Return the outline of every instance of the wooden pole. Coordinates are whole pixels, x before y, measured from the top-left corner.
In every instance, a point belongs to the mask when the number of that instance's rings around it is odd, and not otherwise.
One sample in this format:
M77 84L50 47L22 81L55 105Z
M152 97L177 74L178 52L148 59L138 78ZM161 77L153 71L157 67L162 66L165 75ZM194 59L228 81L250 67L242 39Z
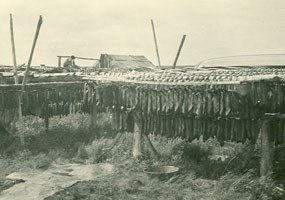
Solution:
M140 158L138 157L142 156L142 136L141 129L140 129L138 124L136 123L135 122L134 133L134 138L133 153L133 157L136 158Z
M18 100L19 108L18 112L19 116L20 123L22 123L22 101L25 85L27 81L27 78L30 66L31 66L32 59L35 47L39 33L42 22L42 16L40 16L38 22L36 31L32 47L30 55L28 62L28 64L25 73L22 83L21 92L20 92ZM21 141L22 147L25 144L24 135L21 135L20 139Z
M182 48L186 37L186 35L183 35L179 48L177 53L176 56L173 66L173 69L177 68L176 67L177 62Z
M13 21L12 14L10 14L10 28L11 38L12 50L13 58L14 72L14 76L15 84L18 84L17 66L16 57L15 45L14 36L13 25Z
M32 60L34 51L38 37L39 33L43 20L42 21L42 16L40 16L38 22L36 31L32 47L30 54L30 55L27 66L23 80L21 93L21 97L22 99L22 95L24 90L25 84L26 84L28 75Z
M134 126L134 136L133 153L133 157L136 158L140 158L138 157L142 156L142 133L141 124L142 126L141 121L141 117L139 117L136 113L134 116L135 123Z
M13 60L14 70L13 68L14 74L14 83L17 84L19 83L17 71L16 53L15 46L14 36L13 21L12 14L10 14L10 26L11 42L12 50ZM17 121L13 120L12 124L13 130L17 129L14 127L16 127L15 122ZM18 95L18 102L20 97Z
M154 24L153 20L151 18L151 22L153 34L155 44L157 57L158 61L159 69L161 69L160 57L159 54L157 41L156 36Z
M270 121L268 120L263 120L262 123L260 133L261 131L261 152L260 175L262 176L266 176L271 174L273 169L273 142L271 142L269 137L270 131Z

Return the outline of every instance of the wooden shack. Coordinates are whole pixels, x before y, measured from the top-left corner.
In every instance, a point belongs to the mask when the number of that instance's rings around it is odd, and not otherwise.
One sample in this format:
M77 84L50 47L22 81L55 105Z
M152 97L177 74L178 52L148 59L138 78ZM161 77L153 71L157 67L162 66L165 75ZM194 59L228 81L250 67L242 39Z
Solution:
M103 68L108 68L125 70L138 69L152 69L157 67L143 55L117 55L105 54L101 54L100 59L100 67Z

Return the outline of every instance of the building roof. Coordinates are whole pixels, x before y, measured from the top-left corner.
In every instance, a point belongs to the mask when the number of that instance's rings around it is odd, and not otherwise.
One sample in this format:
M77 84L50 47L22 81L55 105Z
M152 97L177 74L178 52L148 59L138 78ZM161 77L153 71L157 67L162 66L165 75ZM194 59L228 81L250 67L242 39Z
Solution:
M146 68L153 69L157 67L143 55L117 55L105 54L101 54L100 61L101 67L104 68L111 68L130 69L137 69Z

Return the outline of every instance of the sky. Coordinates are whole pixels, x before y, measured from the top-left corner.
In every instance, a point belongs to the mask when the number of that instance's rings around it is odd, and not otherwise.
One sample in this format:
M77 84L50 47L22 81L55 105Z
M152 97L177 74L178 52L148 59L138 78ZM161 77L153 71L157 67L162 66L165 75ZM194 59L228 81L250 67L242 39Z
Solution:
M12 65L13 63L10 33L9 14L13 15L17 62L19 64L27 63L40 14L44 18L34 54L32 65L57 65L57 55L73 55L81 57L88 57L99 58L101 53L135 55L144 55L155 64L158 64L156 54L150 20L154 20L161 62L162 65L172 65L183 35L187 35L177 65L190 65L209 58L237 55L285 53L285 0L279 0L164 0L48 0L0 0L0 64ZM76 64L91 65L94 61L86 63L78 60Z

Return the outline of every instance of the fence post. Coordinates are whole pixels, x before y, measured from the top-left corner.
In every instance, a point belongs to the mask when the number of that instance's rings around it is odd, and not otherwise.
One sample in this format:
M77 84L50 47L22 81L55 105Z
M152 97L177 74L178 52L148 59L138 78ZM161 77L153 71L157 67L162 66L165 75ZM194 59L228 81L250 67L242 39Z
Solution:
M136 158L140 158L138 157L142 156L142 134L141 125L141 121L140 117L135 114L134 118L135 122L134 127L134 138L133 153L133 157Z
M270 130L270 121L268 120L263 120L261 126L260 132L261 136L261 151L260 176L264 176L269 175L272 173L273 167L273 142L270 141L270 136L269 138Z

